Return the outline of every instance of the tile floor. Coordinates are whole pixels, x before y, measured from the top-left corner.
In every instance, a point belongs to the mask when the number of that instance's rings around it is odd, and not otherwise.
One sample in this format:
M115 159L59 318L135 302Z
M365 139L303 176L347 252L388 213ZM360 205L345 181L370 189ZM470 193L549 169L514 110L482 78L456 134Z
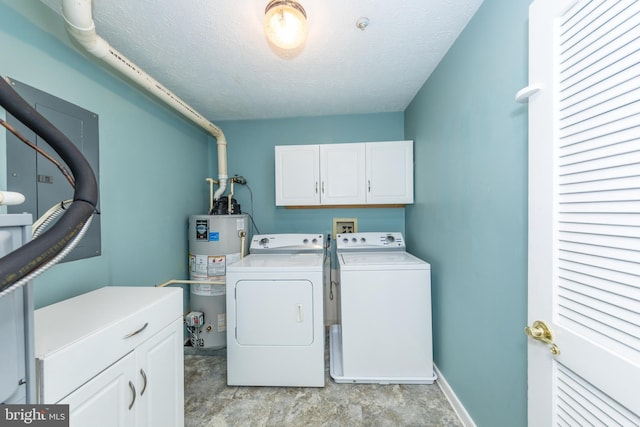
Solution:
M185 427L241 426L334 426L338 427L375 426L431 426L458 427L463 426L437 384L425 385L336 384L330 377L328 360L326 364L325 388L286 387L239 387L226 385L226 350L196 352L192 350L185 353Z

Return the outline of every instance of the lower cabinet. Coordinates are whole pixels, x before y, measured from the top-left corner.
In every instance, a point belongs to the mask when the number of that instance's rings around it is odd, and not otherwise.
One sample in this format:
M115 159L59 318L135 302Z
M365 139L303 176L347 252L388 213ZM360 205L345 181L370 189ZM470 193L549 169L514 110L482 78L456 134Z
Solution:
M137 395L131 380L135 375L135 354L129 354L57 403L64 404L69 404L71 425L80 426L108 427L115 426L135 426L135 413L133 409Z
M156 427L183 427L184 420L182 289L176 288L103 288L97 295L77 297L36 311L35 319L37 384L39 403L69 404L70 424L74 427L113 427L117 426ZM98 317L83 324L83 317L74 316L92 312ZM71 313L81 324L67 323ZM56 339L46 334L66 328L66 332L58 332Z
M182 426L184 422L184 406L183 335L183 318L175 321L172 325L143 344L140 348L135 351L136 365L134 378L138 379L135 387L139 397L133 402L136 415L136 426L141 427L172 426Z

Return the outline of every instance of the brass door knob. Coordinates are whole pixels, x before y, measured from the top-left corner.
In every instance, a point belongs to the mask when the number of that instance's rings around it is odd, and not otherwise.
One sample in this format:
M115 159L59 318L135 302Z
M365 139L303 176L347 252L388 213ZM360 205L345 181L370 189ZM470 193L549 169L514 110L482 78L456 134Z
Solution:
M557 345L553 341L553 337L551 331L547 325L542 321L536 320L531 327L529 326L525 326L525 331L528 336L536 340L540 341L549 345L550 347L550 352L554 355L559 355L560 351Z

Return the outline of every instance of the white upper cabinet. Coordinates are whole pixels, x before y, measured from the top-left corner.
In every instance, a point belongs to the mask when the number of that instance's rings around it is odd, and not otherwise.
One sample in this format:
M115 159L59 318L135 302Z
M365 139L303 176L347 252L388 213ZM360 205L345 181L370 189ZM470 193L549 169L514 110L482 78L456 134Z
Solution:
M350 205L377 204L402 204L413 203L413 141L392 141L342 144L275 146L275 168L276 206Z
M413 141L366 143L367 203L376 204L413 204Z
M304 206L320 204L319 152L319 145L297 145L293 146L275 146L275 168L276 206L293 205Z
M365 144L354 143L352 144L336 144L320 145L320 160L321 204L333 205L360 204L366 203L365 178Z

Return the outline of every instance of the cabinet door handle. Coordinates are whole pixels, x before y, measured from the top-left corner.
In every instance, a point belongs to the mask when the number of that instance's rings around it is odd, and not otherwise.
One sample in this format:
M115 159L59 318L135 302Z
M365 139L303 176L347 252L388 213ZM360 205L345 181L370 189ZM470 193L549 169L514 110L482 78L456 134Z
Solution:
M324 181L322 181L322 184L321 191L323 195L325 192L325 185Z
M140 393L141 397L143 395L147 387L147 376L143 369L140 369L140 373L144 381L143 383L143 387Z
M315 185L315 192L317 195L318 191L318 183L316 180Z
M129 382L129 386L132 392L132 399L128 408L130 410L131 410L135 402L136 398L136 392L134 384L130 381Z
M146 322L141 328L124 336L124 339L130 338L138 334L144 330L148 326L148 322Z
M370 194L371 190L371 183L369 179L368 181L368 191Z

